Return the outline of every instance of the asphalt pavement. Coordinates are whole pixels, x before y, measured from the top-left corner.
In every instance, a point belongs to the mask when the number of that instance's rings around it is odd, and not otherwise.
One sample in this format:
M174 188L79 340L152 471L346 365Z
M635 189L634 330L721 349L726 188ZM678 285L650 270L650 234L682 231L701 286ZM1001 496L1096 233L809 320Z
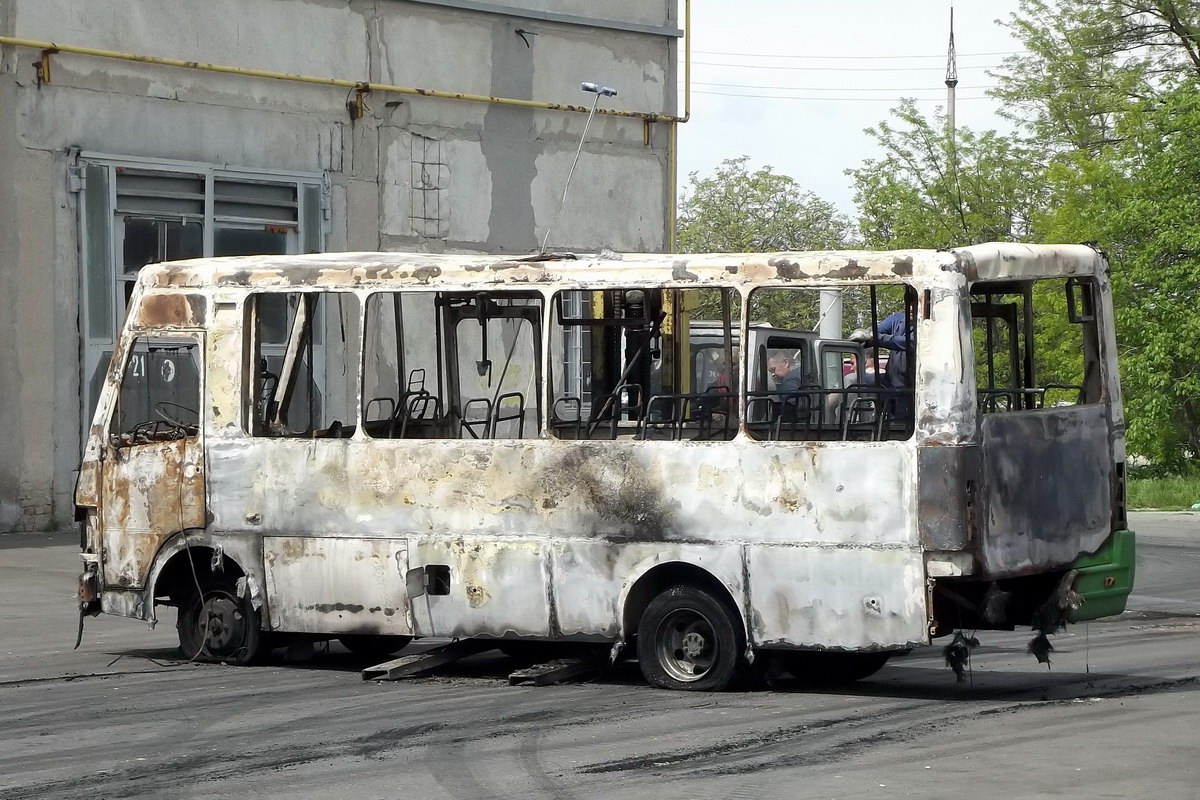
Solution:
M105 616L87 621L81 646L74 652L77 548L74 536L0 535L0 798L363 798L546 799L861 798L1200 798L1200 634L1200 513L1131 514L1139 548L1136 592L1123 616L1076 626L1057 636L1049 669L1025 653L1029 632L981 633L967 682L957 684L935 645L892 660L879 674L848 689L814 691L780 678L768 689L706 695L649 689L632 662L597 681L546 687L508 686L507 675L517 664L495 652L466 659L425 678L383 683L361 681L363 662L334 645L307 661L243 668L185 663L178 659L174 629Z

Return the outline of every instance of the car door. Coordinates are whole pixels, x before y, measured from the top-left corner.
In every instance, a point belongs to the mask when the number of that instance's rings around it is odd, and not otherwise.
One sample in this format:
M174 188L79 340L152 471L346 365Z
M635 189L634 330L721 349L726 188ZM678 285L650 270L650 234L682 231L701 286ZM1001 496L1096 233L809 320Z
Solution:
M203 333L172 332L169 337L143 335L136 338L129 350L117 398L111 414L101 457L101 499L99 515L103 553L103 577L106 587L142 588L154 556L163 542L178 531L206 527L205 459L201 424Z

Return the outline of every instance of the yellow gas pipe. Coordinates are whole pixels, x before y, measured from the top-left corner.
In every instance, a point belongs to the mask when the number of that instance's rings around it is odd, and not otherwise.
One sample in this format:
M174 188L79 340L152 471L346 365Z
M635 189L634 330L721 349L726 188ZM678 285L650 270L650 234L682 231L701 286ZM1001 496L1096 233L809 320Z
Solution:
M584 113L591 111L590 106L546 102L350 80L320 77L144 55L13 37L0 36L0 44L41 50L42 58L37 67L40 82L50 82L50 56L62 53L210 72L343 88L357 91L359 100L367 92L380 92L503 105L544 110ZM691 0L685 0L684 45L685 49L684 114L680 116L649 112L637 112L597 108L595 114L642 119L645 123L662 122L671 124L668 159L668 251L675 250L677 201L677 125L690 119L690 36Z

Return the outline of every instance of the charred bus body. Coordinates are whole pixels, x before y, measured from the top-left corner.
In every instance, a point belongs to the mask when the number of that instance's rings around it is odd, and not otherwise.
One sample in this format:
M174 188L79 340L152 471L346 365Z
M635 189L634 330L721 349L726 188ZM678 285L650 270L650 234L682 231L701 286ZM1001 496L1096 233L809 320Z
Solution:
M1088 247L989 244L952 251L836 252L516 260L495 257L384 253L210 259L145 267L87 439L76 500L83 531L82 610L155 620L157 605L175 605L184 655L245 664L290 635L396 646L413 636L636 643L648 680L667 688L722 689L755 654L774 654L797 673L830 668L851 679L879 669L888 656L963 627L1010 628L1043 618L1088 619L1121 612L1131 587L1133 539L1124 522L1124 434L1106 261ZM821 289L869 294L870 327L878 332L877 294L891 292L907 323L905 374L883 386L846 371L835 381L819 346L797 389L762 378L754 319L814 302ZM1034 345L1039 326L1054 324L1079 346L1046 365ZM831 339L830 366L865 354L861 344Z

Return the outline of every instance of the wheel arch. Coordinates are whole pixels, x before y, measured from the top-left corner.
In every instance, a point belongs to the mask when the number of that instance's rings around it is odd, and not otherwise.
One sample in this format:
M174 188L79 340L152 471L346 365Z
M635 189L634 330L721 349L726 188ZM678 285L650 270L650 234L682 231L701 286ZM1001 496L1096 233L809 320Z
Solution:
M636 633L642 615L653 598L671 586L678 584L689 584L708 591L719 601L726 604L740 624L743 641L748 641L748 627L736 597L726 584L707 569L690 562L674 560L657 564L649 568L627 587L621 599L621 628L623 641L630 641Z
M155 558L154 564L147 578L145 598L150 609L149 619L156 619L157 597L168 597L174 603L179 599L175 594L177 587L192 585L195 579L214 574L212 567L214 554L219 551L222 555L222 572L236 578L247 576L261 583L261 570L257 569L249 546L242 546L224 537L218 539L204 531L186 531L174 535L163 544ZM194 574L188 562L190 558L195 570Z

